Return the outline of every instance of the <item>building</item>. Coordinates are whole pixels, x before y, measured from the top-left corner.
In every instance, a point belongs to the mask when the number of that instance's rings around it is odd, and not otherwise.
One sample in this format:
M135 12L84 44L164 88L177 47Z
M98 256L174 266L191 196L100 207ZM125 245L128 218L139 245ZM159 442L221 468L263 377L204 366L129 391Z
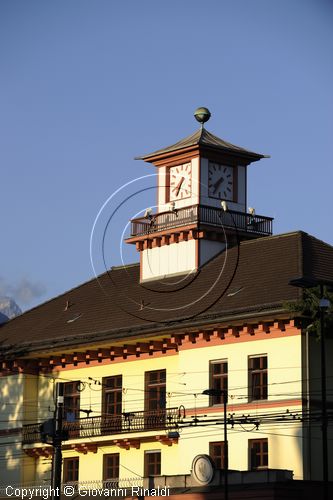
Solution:
M203 124L207 117L206 109L197 113L202 125L198 131L174 145L141 157L158 168L158 210L155 214L148 208L142 217L132 220L128 244L136 244L141 263L115 268L25 313L0 327L2 414L0 436L1 484L47 485L50 481L53 448L41 437L40 424L53 418L56 385L64 384L64 428L69 438L63 441L63 482L84 485L126 486L147 484L144 478L155 478L149 484L176 484L174 476L180 476L179 491L185 491L194 458L202 454L210 456L218 470L224 467L223 391L227 391L229 470L256 473L258 479L267 470L276 470L277 477L304 481L322 481L320 408L321 400L320 344L305 327L301 315L291 311L288 304L301 300L303 291L289 284L290 280L300 278L333 282L333 247L303 232L272 235L272 219L247 210L247 166L266 157L226 142L207 131ZM327 393L332 394L333 367L327 366ZM332 340L328 336L326 346L328 355L332 356ZM202 393L209 388L217 389L216 393L208 397ZM332 444L328 458L332 460Z

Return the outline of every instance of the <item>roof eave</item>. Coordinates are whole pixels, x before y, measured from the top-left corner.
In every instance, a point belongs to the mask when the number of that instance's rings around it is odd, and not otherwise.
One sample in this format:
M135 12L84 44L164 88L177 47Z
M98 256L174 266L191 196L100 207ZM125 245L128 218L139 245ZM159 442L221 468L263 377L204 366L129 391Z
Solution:
M236 314L227 311L221 314L208 315L203 318L199 318L195 321L192 319L186 320L176 319L165 324L152 324L148 326L144 325L130 328L119 328L115 330L109 330L64 338L57 341L53 338L24 345L22 342L18 350L25 353L17 358L24 357L33 354L52 352L73 347L94 345L98 342L103 343L110 340L110 334L112 334L112 342L138 337L142 338L154 335L161 335L161 333L176 332L178 328L190 327L192 328L206 326L211 323L222 323L233 324L247 319L253 321L256 319L271 317L278 319L282 315L290 317L296 317L298 313L291 313L284 305L284 303L278 303L266 308L262 305L251 310L246 310L240 311ZM2 348L7 348L3 344Z
M270 155L266 155L253 152L238 150L233 150L216 146L209 145L203 144L195 144L188 146L174 150L171 150L159 153L154 153L143 156L139 156L134 158L136 160L142 160L146 162L152 163L175 156L178 153L185 153L197 150L209 150L221 153L225 153L233 157L239 157L248 159L252 162L258 161L261 159L265 159L270 158Z
M133 158L136 160L142 160L151 163L155 162L154 161L166 159L176 155L177 153L181 153L180 154L198 150L200 146L198 144L195 144L191 145L185 146L176 150L167 151L159 153L153 153L143 156Z

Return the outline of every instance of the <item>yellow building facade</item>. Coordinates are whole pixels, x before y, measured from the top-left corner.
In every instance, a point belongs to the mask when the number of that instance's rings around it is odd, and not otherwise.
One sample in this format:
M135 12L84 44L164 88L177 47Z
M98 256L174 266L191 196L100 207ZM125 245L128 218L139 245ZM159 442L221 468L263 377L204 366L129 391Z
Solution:
M301 301L304 292L290 285L290 280L305 277L333 280L333 248L303 232L272 236L272 219L246 211L246 170L249 164L265 157L225 142L202 128L177 144L143 157L158 168L158 212L154 215L150 209L140 218L133 219L127 242L135 245L140 254L140 264L116 268L28 312L1 326L1 403L0 442L1 484L49 485L51 480L53 451L52 438L55 407L60 403L64 430L62 445L62 483L89 485L143 485L144 478L184 476L191 474L193 459L199 455L207 455L218 470L225 467L224 398L227 394L228 470L235 471L291 470L294 480L322 480L320 416L320 353L317 338L307 330L308 323L300 313L292 312L289 305ZM333 381L332 367L328 366L328 395ZM327 357L332 355L332 341L328 336L326 346ZM61 385L64 399L57 400L56 393ZM209 389L215 391L209 396L203 393Z
M178 346L163 353L156 349L151 353L133 354L124 359L120 356L111 361L91 361L88 366L85 362L40 375L20 374L1 378L4 402L12 386L16 391L16 404L9 406L11 413L7 414L12 424L8 428L8 446L3 446L6 441L2 436L2 461L6 463L6 476L14 484L48 484L51 475L52 447L41 443L38 425L30 422L42 422L53 417L55 384L61 383L67 386L74 386L80 412L75 418L70 397L65 405L64 427L69 429L69 439L63 442L63 463L78 462L78 474L66 480L83 482L108 480L105 469L105 456L117 456L119 479L125 481L146 477L147 457L150 453L159 454L159 474L166 476L189 474L194 457L200 454L211 454L214 443L223 443L223 405L202 394L204 390L222 381L212 373L213 366L227 366L224 375L228 389L228 418L229 468L233 470L250 470L256 467L251 456L252 442L267 443L267 458L257 467L292 470L295 479L314 478L321 471L311 470L311 453L316 454L309 438L309 425L299 420L311 398L304 393L302 347L304 336L294 320L285 319L270 325L260 324L256 327L228 328L223 335L220 329L174 336ZM157 412L147 410L147 375L165 373L162 383L165 401L159 401ZM251 394L251 360L266 359L267 391L263 397ZM117 417L106 417L103 412L108 391L107 382L121 377L121 385L117 387L121 408ZM270 415L286 416L286 422L268 421ZM232 424L232 419L249 416L248 422ZM12 437L9 429L17 429L18 423L23 423L20 432ZM217 460L222 460L222 450L218 450ZM142 345L143 341L137 343L128 345Z

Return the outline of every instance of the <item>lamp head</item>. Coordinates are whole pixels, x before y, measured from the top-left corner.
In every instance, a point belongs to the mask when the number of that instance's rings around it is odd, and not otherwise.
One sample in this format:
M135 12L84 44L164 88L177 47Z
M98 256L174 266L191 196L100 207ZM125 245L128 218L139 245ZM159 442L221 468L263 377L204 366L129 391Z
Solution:
M144 217L145 218L150 218L150 217L152 214L152 208L148 208L145 210Z
M175 201L171 201L169 205L169 211L173 212L174 210L175 212Z
M228 205L226 201L224 200L221 201L221 206L224 212L227 212L228 210Z

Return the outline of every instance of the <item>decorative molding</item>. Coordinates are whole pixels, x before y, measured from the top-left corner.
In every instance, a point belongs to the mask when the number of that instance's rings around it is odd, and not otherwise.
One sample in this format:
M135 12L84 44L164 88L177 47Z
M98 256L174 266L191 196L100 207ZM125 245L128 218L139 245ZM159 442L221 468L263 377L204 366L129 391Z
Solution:
M98 447L96 443L89 442L89 443L72 444L71 446L71 450L72 449L79 453L86 454L89 452L96 454L98 450Z
M34 458L39 458L41 457L48 458L52 457L53 453L53 448L50 446L45 446L41 447L27 448L22 448L26 455L27 455Z
M40 371L51 371L55 368L60 369L71 369L87 365L94 366L100 364L126 360L146 359L152 356L156 357L176 354L179 350L186 349L209 346L239 342L277 338L301 334L301 326L299 321L292 319L282 319L270 321L224 326L214 326L197 329L176 332L163 339L149 340L145 342L138 342L131 344L115 345L98 349L87 350L82 352L65 353L60 356L51 356L46 358L20 359L9 361L2 361L1 366L1 375L15 375L19 373L36 374Z

